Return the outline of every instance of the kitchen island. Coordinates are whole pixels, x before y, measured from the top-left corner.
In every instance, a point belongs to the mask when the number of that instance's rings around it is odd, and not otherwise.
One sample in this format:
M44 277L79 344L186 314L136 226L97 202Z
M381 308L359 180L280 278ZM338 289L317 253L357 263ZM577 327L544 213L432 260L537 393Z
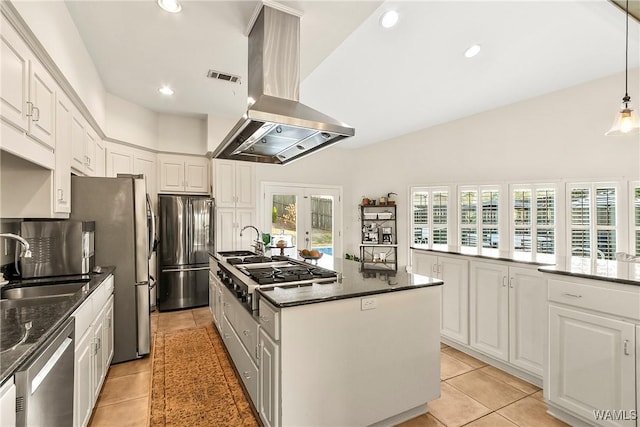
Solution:
M341 277L336 282L320 283L262 285L256 291L260 311L252 316L227 288L223 289L223 315L218 315L217 323L235 365L264 424L270 426L393 425L427 412L427 403L440 396L440 353L439 336L441 280L403 272L392 274L361 273L357 262L346 261ZM257 381L252 380L254 374L251 370L252 342L256 343L255 354ZM251 319L258 322L257 336L254 340L248 339L254 329L246 326ZM245 342L246 354L238 349ZM254 382L257 387L255 392L250 391Z

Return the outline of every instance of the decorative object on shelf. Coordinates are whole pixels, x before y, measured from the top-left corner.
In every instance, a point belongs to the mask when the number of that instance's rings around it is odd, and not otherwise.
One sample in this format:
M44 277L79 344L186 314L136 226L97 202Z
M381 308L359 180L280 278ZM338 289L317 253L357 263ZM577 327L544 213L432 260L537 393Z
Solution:
M361 212L361 236L360 253L361 271L382 271L393 272L397 271L397 230L396 205L389 205L389 199L381 198L386 199L384 204L376 205L372 203L360 206Z
M626 0L626 6L625 49L625 94L622 100L622 108L616 115L611 129L604 134L606 135L637 135L640 131L640 121L636 112L630 103L631 99L628 93L628 62L629 26L629 0Z
M390 205L395 205L395 200L394 196L397 196L397 193L391 192L387 194L387 204Z
M370 199L366 197L363 196L362 203L363 206L365 206L369 205L370 201Z

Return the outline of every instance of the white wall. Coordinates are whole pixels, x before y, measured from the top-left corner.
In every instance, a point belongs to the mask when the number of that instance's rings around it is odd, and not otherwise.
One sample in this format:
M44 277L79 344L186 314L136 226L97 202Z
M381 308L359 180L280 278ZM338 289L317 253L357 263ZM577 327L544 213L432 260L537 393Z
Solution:
M98 124L103 127L105 123L105 89L95 66L63 1L14 1L13 4L22 17L87 107Z
M224 138L241 117L220 116L220 115L208 114L207 121L207 152L213 152L218 147Z
M123 141L147 148L156 149L158 145L158 114L152 111L111 94L107 93L106 98L106 120L104 131L108 137Z
M157 148L162 151L167 151L188 154L204 155L207 151L207 123L205 119L186 117L164 114L158 114L158 143Z
M351 224L352 233L346 235L345 252L355 251L360 238L357 206L363 195L376 198L390 191L398 193L399 239L399 265L407 265L408 186L446 183L495 183L540 180L582 179L593 180L616 178L636 179L640 177L640 139L636 136L604 137L620 104L624 88L624 74L619 74L420 131L356 150L353 157L351 199L345 198L345 225ZM638 69L630 73L630 88L638 88ZM640 95L636 89L631 94L633 100L640 100Z

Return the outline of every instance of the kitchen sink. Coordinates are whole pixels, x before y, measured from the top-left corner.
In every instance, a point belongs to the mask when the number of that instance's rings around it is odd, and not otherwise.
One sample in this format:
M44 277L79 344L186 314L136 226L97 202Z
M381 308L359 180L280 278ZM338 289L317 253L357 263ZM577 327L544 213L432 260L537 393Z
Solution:
M13 300L33 298L56 297L72 295L81 290L86 286L88 291L88 283L85 281L81 282L65 283L59 284L43 285L25 286L8 289L3 289L0 294L0 298L4 299Z
M253 256L258 255L255 253L250 251L244 250L239 250L237 251L226 251L218 252L218 254L222 256L227 258L230 257L236 257Z

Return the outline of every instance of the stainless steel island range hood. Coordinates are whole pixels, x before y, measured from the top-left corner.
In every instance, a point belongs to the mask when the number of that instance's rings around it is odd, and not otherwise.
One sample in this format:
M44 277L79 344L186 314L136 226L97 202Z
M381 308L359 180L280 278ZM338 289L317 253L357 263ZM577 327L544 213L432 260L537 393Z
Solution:
M250 99L255 100L214 152L212 157L226 159L266 163L285 164L317 151L355 134L355 129L299 102L299 37L300 21L298 17L264 4L248 37L248 94Z

